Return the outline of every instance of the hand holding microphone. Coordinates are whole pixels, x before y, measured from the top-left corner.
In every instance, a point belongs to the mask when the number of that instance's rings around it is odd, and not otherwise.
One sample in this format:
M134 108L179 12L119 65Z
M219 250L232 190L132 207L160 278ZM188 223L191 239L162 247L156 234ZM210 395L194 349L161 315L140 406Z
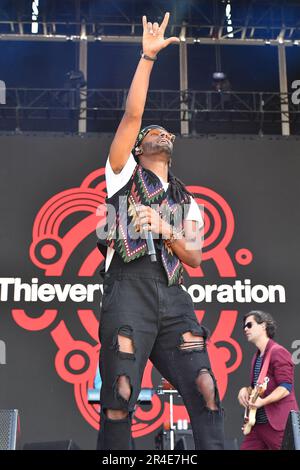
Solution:
M151 261L156 261L156 252L153 239L153 234L158 234L162 233L162 229L164 221L160 216L160 214L149 206L139 205L136 208L138 214L139 220L139 224L144 234L147 245L148 251L149 256L150 254Z

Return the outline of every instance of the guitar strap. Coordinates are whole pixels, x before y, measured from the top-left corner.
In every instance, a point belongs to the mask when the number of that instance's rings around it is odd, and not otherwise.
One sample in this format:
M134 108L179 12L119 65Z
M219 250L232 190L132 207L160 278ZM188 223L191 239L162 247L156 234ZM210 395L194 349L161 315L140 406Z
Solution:
M257 383L257 384L262 385L266 377L270 362L272 350L273 351L275 347L276 349L276 344L274 344L268 351L265 358L263 362L263 365L258 378Z

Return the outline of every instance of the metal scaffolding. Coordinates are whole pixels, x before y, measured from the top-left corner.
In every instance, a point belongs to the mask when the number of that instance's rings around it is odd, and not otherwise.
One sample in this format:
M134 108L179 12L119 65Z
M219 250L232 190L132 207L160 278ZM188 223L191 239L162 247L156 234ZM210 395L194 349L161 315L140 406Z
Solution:
M256 133L264 133L266 126L270 128L274 134L279 133L284 126L288 126L288 132L291 124L294 135L300 133L300 105L293 104L292 93L239 92L193 91L150 90L147 99L144 115L144 120L162 122L176 131L182 133L182 123L185 122L190 134L204 132L206 123L218 124L221 132L230 124L235 126L243 122L245 129L251 129L251 125L255 124ZM128 89L85 89L83 98L81 88L41 89L24 89L8 88L6 104L0 106L0 130L7 130L17 129L22 130L50 129L59 130L62 122L66 123L63 130L77 132L76 123L81 122L83 114L85 127L83 132L95 130L93 124L99 132L106 121L105 129L109 131L114 129L116 117L123 114ZM57 121L57 129L53 123ZM184 117L182 106L184 102ZM44 120L44 128L41 127Z
M260 2L243 0L233 3L232 26L229 32L225 14L225 3L218 0L200 0L196 2L192 0L161 0L147 6L159 22L166 10L171 12L172 22L170 34L179 36L181 40L179 47L180 75L180 89L176 95L175 102L179 101L180 130L181 134L189 134L191 124L195 119L196 114L219 112L207 104L213 97L212 92L192 92L188 90L188 59L187 48L191 45L251 45L268 47L272 45L278 47L278 65L280 84L279 100L283 135L290 135L289 114L299 112L290 109L291 103L287 101L288 93L285 51L287 47L300 47L300 2L282 0L278 2L261 0ZM78 52L79 69L87 82L88 56L88 44L92 42L140 44L142 35L141 16L144 12L146 2L138 2L130 0L109 1L109 11L106 2L87 2L78 0L74 2L53 0L47 3L36 21L36 33L31 32L32 19L25 11L25 1L11 3L10 19L0 21L0 41L51 41L58 42L73 41L79 43ZM103 90L89 90L82 86L79 97L80 109L78 116L78 132L86 132L90 109L88 102L92 95L106 94ZM51 104L60 90L42 90L41 96L51 96L48 113L52 110ZM260 94L252 93L250 101L260 102L260 112L267 115L266 102L256 98ZM230 96L230 102L238 102L241 98L237 92ZM259 111L251 105L247 112L254 114ZM26 110L30 114L34 107L24 107L17 110ZM162 90L161 94L167 102L168 92ZM23 96L23 91L14 90L15 96ZM169 107L159 106L165 114ZM115 95L119 96L120 90L111 90ZM230 109L231 114L235 115L238 110ZM97 105L93 110L95 116L98 111ZM24 90L24 95L32 93ZM7 108L0 107L4 112ZM203 100L207 105L202 106Z
M53 21L37 22L39 33L35 34L30 31L32 23L29 21L2 21L0 23L0 40L5 41L50 41L54 42L75 41L80 41L83 37L88 42L93 42L98 41L113 43L124 43L139 44L141 41L141 29L140 22L124 23L87 22L84 20L80 22L67 22ZM228 34L226 25L221 25L217 27L211 24L192 24L187 25L186 40L187 44L199 43L203 44L244 45L257 45L261 46L283 44L287 46L300 45L300 26L266 26L252 24L246 25L240 24L235 26L232 32ZM171 28L171 34L179 36L185 21L180 24L173 24ZM234 36L230 38L229 34ZM114 34L117 29L118 33Z
M153 17L160 22L165 11L171 11L171 34L179 36L184 24L186 28L186 39L187 43L199 42L203 44L243 44L260 45L280 43L291 45L300 40L300 5L299 1L283 0L278 1L264 0L246 0L232 1L232 27L229 33L225 13L225 7L229 0L158 0L154 2L127 0L109 1L109 9L106 2L97 2L54 0L46 3L35 23L39 26L36 34L31 32L32 19L28 7L28 2L20 0L16 2L11 2L11 9L8 13L0 10L1 17L9 16L9 19L0 21L0 39L5 40L61 41L70 40L78 41L85 36L87 41L101 40L105 42L126 42L131 43L140 42L141 32L141 16L149 11L150 21Z

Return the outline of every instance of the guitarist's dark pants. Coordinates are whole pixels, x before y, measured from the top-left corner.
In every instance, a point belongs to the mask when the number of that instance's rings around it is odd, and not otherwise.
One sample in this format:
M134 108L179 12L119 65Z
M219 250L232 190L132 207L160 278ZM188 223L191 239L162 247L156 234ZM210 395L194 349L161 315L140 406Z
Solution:
M181 395L190 417L196 449L222 449L224 444L223 413L214 376L212 372L206 346L207 329L198 323L191 297L179 284L169 287L161 262L151 263L148 256L125 264L115 252L110 268L105 275L100 324L100 372L102 380L101 397L100 433L98 439L98 449L133 449L131 434L132 416L140 390L144 369L149 359L166 380L170 382ZM122 419L113 419L107 416L107 410L122 410L127 412ZM122 345L124 338L133 347L131 352L125 351ZM188 336L193 341L185 341L187 332Z

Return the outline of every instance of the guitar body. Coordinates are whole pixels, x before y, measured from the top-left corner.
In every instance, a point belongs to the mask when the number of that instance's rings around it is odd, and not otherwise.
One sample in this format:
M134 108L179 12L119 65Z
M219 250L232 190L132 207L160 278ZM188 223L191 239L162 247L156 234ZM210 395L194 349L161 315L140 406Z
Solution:
M245 409L243 431L243 435L247 435L251 432L252 428L255 424L256 420L256 416L257 408L252 408L251 406L246 408ZM254 404L258 397L262 397L266 389L269 380L267 376L262 384L258 384L252 389L250 386L248 389L249 397L249 401L253 402Z
M248 407L245 409L244 420L243 433L244 435L248 435L251 431L252 427L255 425L256 419L256 413L257 409ZM249 396L251 401L254 402L257 397L255 397L256 393L257 393L256 388L252 389L251 387L248 388Z

